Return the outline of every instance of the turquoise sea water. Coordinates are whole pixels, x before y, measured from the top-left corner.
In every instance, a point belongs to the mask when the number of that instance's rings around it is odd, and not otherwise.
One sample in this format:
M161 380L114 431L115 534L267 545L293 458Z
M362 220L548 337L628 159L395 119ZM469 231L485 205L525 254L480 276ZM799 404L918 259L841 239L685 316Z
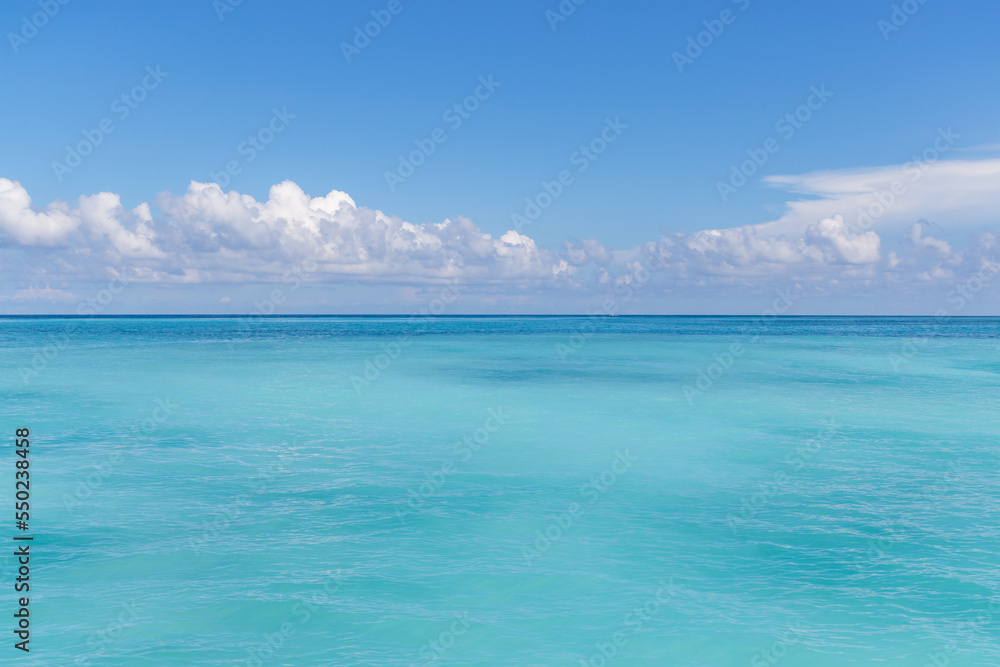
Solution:
M0 319L0 420L11 444L1 463L0 502L14 503L14 428L31 428L32 517L31 654L14 656L15 560L3 549L0 663L35 665L782 665L1000 665L1000 319L790 318L762 323L754 318L345 318ZM12 511L0 526L8 546L15 531Z

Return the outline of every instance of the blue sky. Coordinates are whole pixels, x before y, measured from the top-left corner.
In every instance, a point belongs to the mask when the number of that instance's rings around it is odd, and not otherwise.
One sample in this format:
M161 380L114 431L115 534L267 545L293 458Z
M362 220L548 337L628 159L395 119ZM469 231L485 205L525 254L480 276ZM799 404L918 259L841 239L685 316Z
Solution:
M928 286L945 294L990 258L1000 132L997 122L1000 6L989 2L926 3L859 2L584 2L556 23L560 2L286 2L189 0L182 2L11 2L0 5L0 79L6 92L0 110L0 177L17 183L6 190L12 204L0 208L0 272L5 277L0 312L70 312L121 270L135 277L106 312L245 312L270 283L284 288L286 312L409 312L448 279L464 287L456 312L582 312L628 278L644 244L672 247L662 269L636 294L618 293L621 312L754 312L777 284L800 285L804 312L920 312ZM932 145L942 130L955 135L909 188L907 199L869 228L851 228L844 190L814 220L787 215L791 203L827 198L837 175L856 174L875 193L886 175ZM296 222L314 238L281 232L287 210L231 212L181 201L191 182L213 182L260 202L268 202L272 186L289 180L311 198L337 191L348 194L351 208ZM565 169L573 180L519 235L501 242L519 212ZM390 188L385 175L439 127L446 137L409 177ZM718 184L771 137L777 149L723 202ZM445 221L467 220L475 231L460 239L432 228L417 249L387 237ZM290 293L283 269L302 261L302 246L330 245L303 286ZM455 128L443 114L475 92L481 77L498 83ZM579 148L600 136L608 118L625 128L580 172ZM814 88L831 92L788 137L775 124L807 103ZM103 120L114 128L70 171L52 165L67 162L67 149L96 136ZM372 12L392 19L347 61L343 47L373 19ZM760 235L705 250L702 232L747 228ZM246 139L267 127L278 109L280 131L249 161ZM52 235L33 232L51 223L35 215L57 200L67 202L72 220L54 221ZM374 234L397 255L371 266L374 250L344 247ZM145 251L114 240L107 218L146 241ZM121 197L96 213L77 199L105 192ZM705 46L678 72L675 56L700 35ZM970 183L961 204L936 205L956 182ZM965 313L995 311L996 299L984 292ZM840 211L849 219L842 229L814 225ZM353 229L350 242L322 231L326 223ZM246 230L247 219L268 227L267 239ZM795 258L769 244L781 234ZM587 242L602 248L583 257L573 252ZM819 185L803 177L816 171L832 174ZM473 249L486 235L494 245L487 251ZM218 178L231 161L240 173ZM148 217L133 210L148 202Z

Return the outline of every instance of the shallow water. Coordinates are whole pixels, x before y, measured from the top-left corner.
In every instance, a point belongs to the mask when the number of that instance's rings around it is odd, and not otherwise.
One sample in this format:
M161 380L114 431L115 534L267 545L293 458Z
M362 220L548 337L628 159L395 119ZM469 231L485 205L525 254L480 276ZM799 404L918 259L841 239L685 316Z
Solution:
M1000 490L997 460L1000 426L1000 319L646 317L454 317L434 319L337 317L329 318L0 318L0 387L5 431L28 426L32 433L32 649L24 665L782 665L1000 665ZM5 609L13 610L14 558L1 558ZM12 502L14 458L7 454L0 501Z

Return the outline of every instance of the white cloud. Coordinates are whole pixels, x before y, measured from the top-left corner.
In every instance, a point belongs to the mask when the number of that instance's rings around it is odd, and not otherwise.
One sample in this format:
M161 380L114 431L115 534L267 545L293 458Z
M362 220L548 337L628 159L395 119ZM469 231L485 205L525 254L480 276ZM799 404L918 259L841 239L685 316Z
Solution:
M51 204L41 211L36 211L31 208L31 200L27 192L18 182L0 178L0 232L20 244L51 246L63 243L69 234L77 228L80 222L79 217L72 214L69 208L64 202L58 201Z
M314 198L290 180L273 186L264 202L237 192L224 192L218 185L192 182L183 194L160 193L153 208L146 203L125 211L117 194L107 193L79 197L74 206L60 201L35 209L21 184L0 178L0 262L9 267L14 260L21 262L20 284L2 300L72 302L71 292L30 286L49 282L73 285L125 275L130 283L173 285L310 282L321 285L393 283L403 289L449 282L468 286L487 305L490 299L517 299L531 291L564 290L577 294L641 285L643 294L698 294L701 289L760 290L768 286L803 285L820 293L887 295L929 283L943 285L976 271L1000 253L1000 234L982 232L959 250L955 243L927 233L932 224L912 220L897 233L879 223L874 230L859 228L837 214L806 219L807 215L871 190L872 175L827 172L786 179L805 191L826 193L820 200L790 203L790 214L777 223L671 234L632 248L613 250L594 238L563 243L558 253L539 246L533 238L512 229L494 237L464 216L436 223L414 224L383 212L359 206L348 194L336 190ZM982 176L993 173L993 167L966 168L962 173ZM929 169L919 183L936 183ZM230 303L216 294L212 302Z
M907 237L915 247L928 249L940 256L949 259L953 258L954 252L950 244L944 241L931 236L923 236L923 223L917 222L912 225Z
M711 265L739 267L754 267L771 264L788 264L804 261L807 257L803 244L787 240L782 236L766 238L761 237L752 226L715 230L707 230L685 235L684 242L688 257L697 256L703 258L705 267Z
M833 218L825 218L809 226L806 231L805 237L807 241L823 251L825 261L832 263L867 264L878 262L880 258L881 238L873 231L857 233L851 230L840 215Z
M784 234L798 236L818 220L842 215L850 227L881 231L904 231L917 219L933 219L948 229L968 229L998 224L1000 216L1000 159L924 161L882 167L811 172L803 175L784 175L768 177L764 182L810 198L789 202L782 218L756 227L762 235Z
M577 266L591 262L601 265L607 264L612 258L612 253L599 242L593 239L583 239L578 244L568 241L563 243L564 254L569 263Z
M0 296L0 301L44 301L60 303L69 303L77 300L77 298L73 293L63 290L50 288L47 284L44 288L32 287L18 290L10 297L6 297Z
M874 232L857 232L849 229L841 218L819 220L806 229L804 236L790 239L784 235L762 236L754 226L673 234L641 246L638 253L654 265L659 264L664 272L675 275L678 280L700 282L741 282L748 285L763 278L799 275L831 275L841 272L845 265L870 265L880 261L881 238Z
M275 281L296 268L311 281L347 277L372 281L401 280L420 282L456 278L472 283L567 280L576 269L548 250L538 248L532 238L510 231L496 239L462 216L432 224L416 225L378 211L358 206L348 194L334 190L323 197L311 197L290 180L271 187L268 200L259 202L249 195L223 191L218 185L192 182L184 194L160 193L155 203L164 216L155 222L146 203L126 213L117 194L105 193L80 198L76 209L59 201L40 211L32 210L27 192L16 182L4 180L0 182L0 228L9 234L4 245L55 247L77 242L85 251L49 252L51 273L85 274L103 262L106 266L131 266L142 281L168 283ZM301 271L304 261L312 267Z
M105 193L80 197L76 209L62 201L53 202L41 210L32 209L30 196L20 183L0 177L0 231L6 237L23 246L64 246L83 237L93 246L102 239L106 240L110 249L122 257L159 257L163 254L154 246L155 236L149 226L152 220L148 205L142 204L130 213L122 208L119 195Z

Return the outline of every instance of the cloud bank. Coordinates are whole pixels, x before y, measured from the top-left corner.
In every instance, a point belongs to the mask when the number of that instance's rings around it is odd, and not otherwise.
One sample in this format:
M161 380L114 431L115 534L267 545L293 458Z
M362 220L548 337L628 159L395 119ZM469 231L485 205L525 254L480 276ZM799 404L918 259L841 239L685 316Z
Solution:
M433 224L416 225L378 211L358 206L348 194L334 190L324 196L311 197L289 180L273 186L265 202L234 191L226 193L216 184L192 182L184 194L160 193L155 202L163 218L153 222L148 203L126 212L117 194L105 193L80 198L74 205L60 201L34 209L27 191L17 182L0 178L0 232L4 251L14 247L31 248L40 261L34 264L47 279L94 278L127 265L141 281L165 283L267 282L283 275L290 267L308 260L314 280L348 277L374 281L396 280L416 282L455 279L473 284L536 281L558 284L576 269L553 253L537 247L531 238L510 230L496 239L462 217Z
M541 247L530 237L513 230L490 234L463 216L419 225L357 204L348 194L336 190L313 197L289 180L272 186L265 202L211 183L192 182L182 194L165 193L128 211L117 194L106 192L36 207L21 183L0 177L0 272L17 277L0 297L0 302L70 302L75 284L128 276L129 281L159 286L209 286L277 283L292 273L312 285L391 285L410 290L444 283L465 285L469 295L551 294L584 295L641 283L646 294L670 295L770 289L778 284L821 294L866 295L887 299L971 275L998 256L997 210L1000 203L1000 160L922 162L883 168L818 172L796 176L774 176L767 181L808 197L789 202L781 219L759 225L668 234L631 248L613 249L594 239L575 239L553 249ZM942 225L953 231L946 240Z

